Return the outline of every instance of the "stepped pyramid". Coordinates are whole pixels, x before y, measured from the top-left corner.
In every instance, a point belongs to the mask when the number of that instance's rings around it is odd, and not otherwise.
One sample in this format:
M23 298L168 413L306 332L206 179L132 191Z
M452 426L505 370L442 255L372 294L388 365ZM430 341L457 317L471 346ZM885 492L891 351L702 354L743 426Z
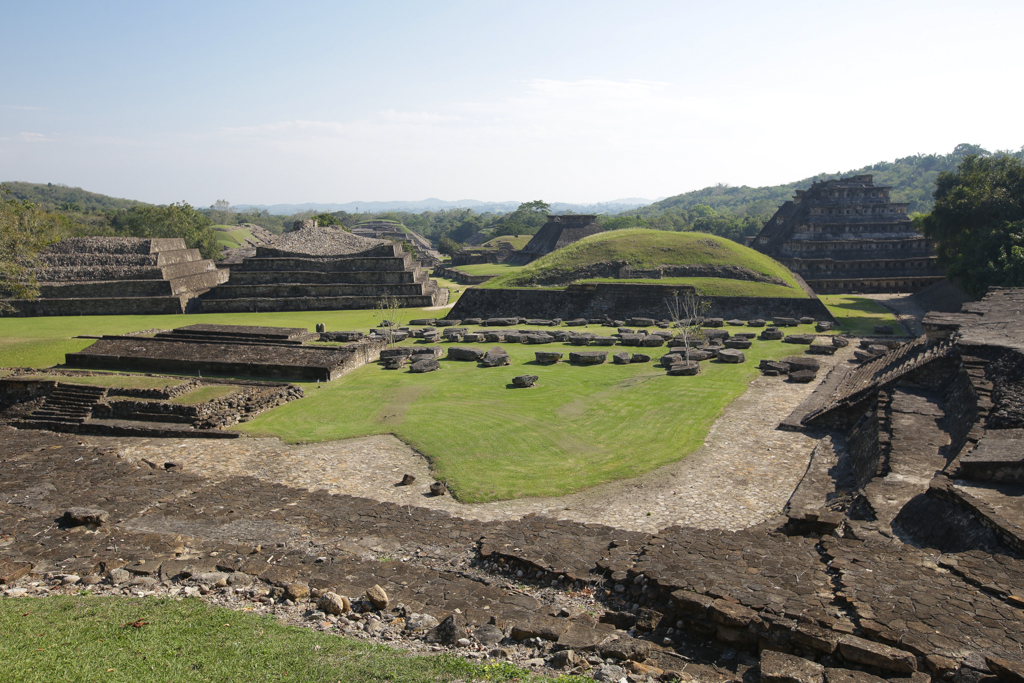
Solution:
M514 265L525 265L548 253L564 247L588 236L602 232L602 228L596 221L596 215L571 215L548 215L546 223L533 237L522 250L515 252L508 262Z
M797 190L793 199L783 204L749 246L774 258L804 279L817 294L913 292L942 280L944 276L930 241L916 231L906 211L907 204L891 201L891 186L875 186L872 175L867 174L832 180L815 181L808 190Z
M429 279L428 274L398 243L354 235L339 229L310 225L277 237L271 244L257 246L255 256L244 258L240 265L232 265L229 282L207 292L201 299L202 312L231 312L366 309L375 307L382 296L394 296L404 308L438 306L447 303L448 291Z
M17 314L28 316L62 315L179 314L185 312L196 296L227 280L227 272L218 270L212 260L202 258L198 249L188 249L181 238L77 237L63 240L48 247L40 256L35 275L40 286L40 297L35 300L12 300Z

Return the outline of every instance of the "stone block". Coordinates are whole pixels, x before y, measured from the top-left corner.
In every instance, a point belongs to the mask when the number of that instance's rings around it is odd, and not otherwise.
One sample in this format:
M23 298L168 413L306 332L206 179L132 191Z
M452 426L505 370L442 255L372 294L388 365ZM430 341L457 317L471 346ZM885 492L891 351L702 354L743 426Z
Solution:
M776 327L794 327L799 325L799 320L794 318L784 317L778 317L773 319L773 325Z
M850 342L848 338L839 335L835 335L830 339L834 347L840 348L844 348L848 346Z
M708 607L708 615L712 621L730 628L745 629L757 618L757 612L745 606L720 599L715 599Z
M33 564L26 562L19 562L0 559L0 585L11 585L31 572L33 568Z
M483 350L472 347L452 347L448 349L447 359L451 360L466 361L479 361L484 357L485 353Z
M833 327L833 323L829 321L817 321L815 324L816 331L821 332L830 331Z
M71 526L80 526L84 525L97 526L102 524L107 521L109 514L107 511L95 508L79 507L73 507L66 510L63 515L63 520L66 525Z
M615 337L605 336L597 336L592 339L590 345L595 346L614 346L617 340Z
M481 367L495 367L511 365L511 360L508 354L501 347L494 347L486 352L480 362Z
M522 613L522 616L515 620L509 632L510 636L513 640L520 641L532 638L541 638L545 640L556 641L567 631L570 625L570 620L538 614Z
M822 628L814 624L801 623L791 632L791 640L795 644L831 655L835 652L842 634Z
M561 361L563 356L562 352L541 351L539 352L535 352L535 359L537 363L546 364L552 364Z
M885 683L885 679L873 675L865 672L840 668L825 668L825 683Z
M434 371L440 369L440 365L437 359L431 359L429 360L424 360L415 362L409 367L409 372L416 373L422 373Z
M984 658L986 664L993 674L995 674L1003 683L1024 683L1024 662L1008 660L994 655L986 655Z
M896 648L866 640L852 635L844 635L839 642L839 653L847 661L874 667L888 671L911 674L917 670L917 660L913 654Z
M808 316L804 316L799 319L800 324L804 324L805 325L809 324L813 324L815 321L813 317Z
M621 352L613 355L612 358L614 364L625 365L630 363L630 354L627 352Z
M759 364L759 368L767 375L769 371L774 373L774 375L780 375L787 374L791 367L786 363L767 360L762 360Z
M655 325L655 320L650 318L639 317L635 317L628 320L628 324L635 327L650 327Z
M704 322L704 326L715 328L722 327L724 324L724 320L721 318L707 318Z
M651 356L647 354L643 353L635 353L631 355L630 362L633 363L645 363L651 361Z
M409 357L413 355L415 351L415 347L396 347L398 348L383 349L380 353L380 359L383 360L396 357Z
M732 349L747 349L752 346L752 342L748 339L732 338L734 339L729 339L724 342L724 347Z
M664 345L665 341L663 337L655 335L647 335L639 340L637 345L641 347L659 347Z
M748 321L747 325L750 327L763 327L766 325L766 321L762 319L757 319Z
M599 654L604 658L613 658L621 660L645 661L651 652L652 648L650 641L641 640L624 634L619 637L601 644L598 648Z
M570 352L568 360L572 363L582 365L590 365L603 364L606 360L607 356L607 352L591 351L582 351L580 352Z
M521 388L527 388L535 386L539 378L537 375L521 375L513 378L513 386Z
M786 335L783 340L784 343L808 345L815 341L815 335L809 334L798 334L794 335Z
M760 335L760 339L769 341L776 340L782 340L786 335L780 330L774 327L764 329Z
M771 650L766 650L761 653L760 664L760 680L764 683L824 683L824 666L800 657Z
M745 356L742 351L735 349L730 349L726 348L719 351L718 350L717 357L720 362L736 364L745 362Z
M789 372L789 381L796 383L811 383L816 377L816 371L810 370L797 370Z

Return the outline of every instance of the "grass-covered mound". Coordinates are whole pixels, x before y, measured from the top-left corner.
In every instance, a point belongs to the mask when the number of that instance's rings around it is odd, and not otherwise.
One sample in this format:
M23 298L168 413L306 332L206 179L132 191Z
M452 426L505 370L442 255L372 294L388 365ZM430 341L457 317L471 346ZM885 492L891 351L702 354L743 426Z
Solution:
M514 288L544 286L556 282L563 286L571 281L583 280L594 281L587 269L607 262L625 262L637 269L645 269L663 265L728 266L743 268L784 283L780 285L752 282L744 283L753 286L744 288L746 296L783 296L806 297L790 271L774 259L724 238L703 233L662 231L646 229L626 229L593 235L546 255L513 273L498 277L480 286L484 288ZM724 283L700 282L728 278L692 278L693 283L703 294L714 295L715 285L725 287ZM690 278L673 278L673 282L655 281L661 284L690 284ZM618 281L603 277L602 282ZM621 280L634 283L643 282L638 280Z
M493 238L482 244L481 247L491 249L497 249L500 242L507 242L512 244L513 248L518 250L523 248L532 239L533 235L505 235Z

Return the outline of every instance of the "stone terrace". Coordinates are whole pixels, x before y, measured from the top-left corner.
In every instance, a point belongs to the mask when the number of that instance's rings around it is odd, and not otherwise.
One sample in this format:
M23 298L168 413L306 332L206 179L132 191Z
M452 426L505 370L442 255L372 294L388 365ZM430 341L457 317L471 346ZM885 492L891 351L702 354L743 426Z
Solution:
M63 240L47 248L41 256L35 275L40 284L40 298L34 301L16 300L11 302L21 315L91 315L184 313L199 295L224 282L228 272L218 270L210 259L203 259L197 249L187 249L182 238L152 239L117 237L77 237Z

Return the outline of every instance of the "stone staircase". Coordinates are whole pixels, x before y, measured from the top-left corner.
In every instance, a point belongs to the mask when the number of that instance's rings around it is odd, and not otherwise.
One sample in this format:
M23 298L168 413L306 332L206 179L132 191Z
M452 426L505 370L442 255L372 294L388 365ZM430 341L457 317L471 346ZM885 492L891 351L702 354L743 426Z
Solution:
M269 247L258 247L254 257L244 259L241 264L231 266L230 280L201 296L202 312L242 312L365 309L374 308L382 296L395 297L403 308L439 306L447 303L448 291L429 278L429 273L396 243L385 243L359 253L330 256L288 254Z
M198 295L227 280L228 271L217 269L212 260L203 258L197 249L188 249L181 238L153 239L118 237L78 237L67 239L50 246L39 258L40 265L35 272L40 291L37 300L15 300L11 302L18 314L29 316L58 315L154 314L184 313Z
M52 431L75 432L91 417L93 408L107 395L107 388L59 383L45 400L41 407L28 416L16 422L14 426L20 429L44 429Z

